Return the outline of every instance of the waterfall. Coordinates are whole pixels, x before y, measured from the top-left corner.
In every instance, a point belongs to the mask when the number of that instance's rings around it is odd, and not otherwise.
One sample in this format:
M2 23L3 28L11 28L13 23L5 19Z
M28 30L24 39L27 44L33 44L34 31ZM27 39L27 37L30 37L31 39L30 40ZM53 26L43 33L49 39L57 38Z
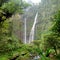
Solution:
M29 43L30 43L34 40L34 36L35 26L37 22L38 13L37 11L34 21L30 34L29 39Z
M25 22L24 27L24 43L26 44L27 43L26 38L26 19L25 17L25 21L24 24Z

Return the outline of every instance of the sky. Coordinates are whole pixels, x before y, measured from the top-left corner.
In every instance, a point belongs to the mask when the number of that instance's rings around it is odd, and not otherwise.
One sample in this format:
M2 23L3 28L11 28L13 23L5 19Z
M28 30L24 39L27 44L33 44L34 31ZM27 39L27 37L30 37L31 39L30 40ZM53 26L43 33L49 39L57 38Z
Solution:
M30 0L34 3L38 3L42 1L41 0Z
M36 4L42 1L40 0L25 0L25 1L29 2L27 1L31 2L31 1Z

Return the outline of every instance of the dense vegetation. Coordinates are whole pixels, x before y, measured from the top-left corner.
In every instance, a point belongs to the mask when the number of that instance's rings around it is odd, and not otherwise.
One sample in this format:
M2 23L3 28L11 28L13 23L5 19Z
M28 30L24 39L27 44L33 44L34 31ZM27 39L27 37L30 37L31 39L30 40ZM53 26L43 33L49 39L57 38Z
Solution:
M59 4L60 0L56 1L56 0L51 1L53 0L42 0L42 2L38 5L33 5L33 6L28 3L24 2L26 1L20 0L0 0L0 60L60 60L60 12L59 8L60 10L60 6ZM25 44L23 43L24 29L24 22L26 21L22 20L26 17L27 17L27 40L29 37L29 33L33 23L34 17L37 11L38 11L38 21L36 25L35 32L36 30L35 35L35 40L29 44ZM30 5L30 9L27 11L26 12L26 7L27 9ZM23 14L23 19L22 17Z

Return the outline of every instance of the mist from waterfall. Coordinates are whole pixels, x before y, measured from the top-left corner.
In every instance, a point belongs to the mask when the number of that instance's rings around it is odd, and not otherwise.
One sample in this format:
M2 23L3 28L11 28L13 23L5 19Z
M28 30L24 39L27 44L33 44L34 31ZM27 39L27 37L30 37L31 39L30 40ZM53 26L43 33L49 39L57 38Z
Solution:
M30 43L34 40L34 36L35 28L37 21L38 13L37 11L34 21L33 26L32 26L29 38L29 43Z

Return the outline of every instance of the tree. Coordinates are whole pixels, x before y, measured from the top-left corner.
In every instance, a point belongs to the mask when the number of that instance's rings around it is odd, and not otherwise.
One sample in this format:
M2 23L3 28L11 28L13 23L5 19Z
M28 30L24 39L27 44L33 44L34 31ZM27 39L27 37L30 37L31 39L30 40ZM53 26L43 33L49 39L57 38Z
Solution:
M10 50L18 48L20 46L20 42L15 35L12 34L12 26L13 28L12 24L12 20L11 19L12 15L17 14L15 13L19 13L22 14L23 12L24 7L23 9L22 6L22 5L18 3L20 0L16 1L18 0L9 0L7 3L5 0L1 0L2 4L0 7L0 52L3 52L1 53L5 52L10 51ZM23 1L22 3L24 3ZM3 3L3 1L4 1L4 2Z
M0 0L0 6L4 3L8 2L10 0Z
M57 51L60 47L60 11L58 11L54 16L52 19L53 21L53 25L50 31L52 32L48 35L46 35L45 40L45 42L46 48L50 48L55 50L55 51L57 55Z
M60 10L54 15L53 22L54 20L54 24L52 28L52 32L54 32L54 33L58 35L56 36L60 36Z

